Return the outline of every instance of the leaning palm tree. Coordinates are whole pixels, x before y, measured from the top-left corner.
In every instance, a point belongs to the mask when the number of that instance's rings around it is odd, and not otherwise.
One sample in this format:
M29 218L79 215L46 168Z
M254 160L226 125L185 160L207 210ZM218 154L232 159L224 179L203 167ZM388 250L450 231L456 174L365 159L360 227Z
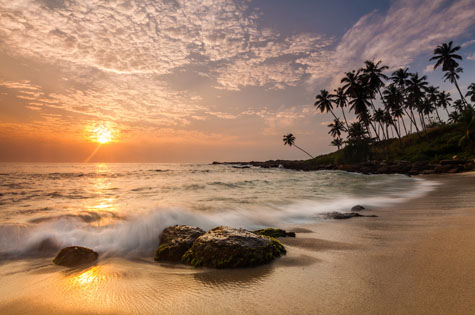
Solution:
M453 41L448 42L450 43L444 43L436 47L434 51L434 56L429 59L432 60L436 60L434 67L435 70L442 64L442 71L455 73L457 68L461 69L458 64L457 60L462 60L462 57L455 53L461 48L460 46L452 47ZM450 83L454 83L459 93L462 100L466 103L466 102L462 94L457 82L458 77L453 76L453 81Z
M450 103L452 100L450 93L443 91L438 95L438 102L439 106L444 108L446 110L448 118L450 115L447 108L450 106Z
M284 135L283 138L284 145L294 146L308 155L312 158L314 157L311 155L306 151L301 148L295 144L295 136L291 133Z
M434 110L440 123L442 122L437 108L439 105L439 101L438 103L439 97L440 92L439 94L438 88L433 86L429 86L426 91L427 91L427 93L426 97L427 101L430 105L426 105L425 113L426 112Z
M464 72L462 71L464 70L460 67L458 67L448 70L444 75L444 81L448 81L447 80L451 83L454 83L456 86L461 98L460 98L463 103L468 104L464 98L463 97L457 83L457 79L461 78L460 77L458 73Z
M468 97L470 97L470 101L474 103L475 103L475 83L471 83L468 88L468 91L465 96Z
M335 119L338 119L336 115L334 114L333 109L332 103L331 96L327 90L324 89L319 92L321 93L316 96L317 101L314 104L314 105L318 111L319 109L322 113L325 112L329 112L333 115Z
M341 108L342 114L344 118L346 127L347 130L349 127L344 110L344 106L345 108L347 105L347 96L342 87L338 87L340 88L334 90L335 94L332 94L331 96L336 106Z

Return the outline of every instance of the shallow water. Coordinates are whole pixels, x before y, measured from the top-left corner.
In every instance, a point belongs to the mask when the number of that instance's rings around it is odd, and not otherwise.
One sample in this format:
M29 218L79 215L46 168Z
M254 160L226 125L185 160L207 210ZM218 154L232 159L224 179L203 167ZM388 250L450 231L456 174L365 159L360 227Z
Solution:
M238 169L228 165L168 164L0 164L0 252L4 257L31 254L31 249L47 239L59 246L80 245L93 248L103 254L123 256L149 256L155 246L160 231L167 226L175 224L192 224L208 229L218 225L252 228L314 222L323 219L318 214L333 211L346 211L356 204L380 207L419 196L432 189L434 183L401 175L365 175L335 171L301 172L282 169L266 169L258 168Z
M341 284L341 273L330 264L309 268L325 259L326 250L353 250L354 244L314 239L319 234L303 228L296 229L298 239L287 241L288 254L271 264L250 269L230 270L197 269L186 266L153 262L152 256L162 229L173 224L191 224L207 229L217 225L253 228L270 226L287 227L315 227L326 222L320 214L332 211L347 211L355 204L380 208L421 196L435 188L435 182L398 175L366 175L332 171L310 172L258 168L238 169L225 165L133 164L0 164L0 313L25 314L61 314L68 313L91 314L188 314L315 313L314 304L322 306L328 297L310 294L316 279L335 286ZM98 264L82 269L68 269L53 265L52 260L56 250L48 251L49 246L83 245L100 252ZM345 239L341 225L335 236ZM327 231L333 231L331 226L325 225ZM342 286L337 292L345 292ZM299 292L303 286L307 292Z
M228 165L164 164L9 164L0 164L0 252L2 256L19 256L32 253L31 249L47 239L58 246L77 245L91 247L103 254L123 256L149 256L156 245L157 237L162 229L173 224L191 224L207 229L219 225L253 228L301 223L308 223L323 220L318 214L333 211L346 211L356 204L380 207L419 196L432 189L434 183L401 175L365 175L335 171L301 172L282 169L266 169L258 168L238 169Z

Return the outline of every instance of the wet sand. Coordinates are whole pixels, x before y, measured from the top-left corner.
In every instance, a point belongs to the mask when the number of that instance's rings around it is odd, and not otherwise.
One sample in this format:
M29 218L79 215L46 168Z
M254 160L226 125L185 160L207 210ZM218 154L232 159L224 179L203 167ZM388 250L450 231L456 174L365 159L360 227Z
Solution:
M440 183L435 190L424 197L387 209L370 209L364 214L377 214L379 218L359 218L290 227L298 231L296 239L283 239L289 254L272 264L251 269L231 270L196 269L175 265L158 264L149 259L136 261L116 258L102 258L96 266L80 270L68 270L52 265L50 258L9 261L0 262L0 314L62 314L66 313L89 314L352 314L475 314L475 300L473 296L475 284L475 173L426 177Z

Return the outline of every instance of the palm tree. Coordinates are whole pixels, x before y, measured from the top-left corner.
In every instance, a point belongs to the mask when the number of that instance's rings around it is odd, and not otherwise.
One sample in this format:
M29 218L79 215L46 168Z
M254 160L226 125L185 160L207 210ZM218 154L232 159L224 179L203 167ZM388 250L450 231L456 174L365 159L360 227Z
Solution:
M371 126L376 135L377 138L380 139L379 135L375 127L372 123L371 118L368 111L368 107L372 105L369 100L368 93L367 89L362 84L357 84L353 89L354 97L349 101L350 109L354 111L358 119L366 125L366 131L371 139L371 134L368 126Z
M401 119L403 123L405 133L407 136L407 131L405 123L403 117L404 116L403 105L404 97L400 90L397 88L395 84L391 84L388 88L383 91L383 95L387 105L386 109L389 110L392 115L397 121L399 129L400 129L399 119Z
M324 112L331 112L335 119L338 119L334 113L332 109L333 109L331 97L328 91L324 89L319 92L321 93L316 96L317 101L314 104L315 107L323 113Z
M438 96L438 103L440 107L443 107L446 111L448 116L450 116L449 111L448 113L447 107L450 106L450 103L452 100L450 93L448 93L444 91L442 91Z
M328 127L331 128L329 132L327 132L333 136L331 137L340 137L343 130L344 132L345 130L345 128L343 124L339 119L335 119L333 123L329 124Z
M434 51L434 56L429 59L432 60L436 60L434 67L435 70L442 64L442 71L447 72L452 72L452 76L451 83L454 83L459 93L462 100L466 103L466 102L457 83L458 75L453 75L457 73L456 68L461 70L457 72L462 72L462 70L459 66L457 60L462 60L462 57L455 53L461 48L460 46L452 47L453 41L448 42L450 43L444 43L436 47Z
M356 97L356 91L359 87L360 83L360 71L357 71L357 73L354 69L353 71L349 72L346 73L344 78L342 78L340 83L343 83L342 89L346 95L352 97Z
M306 151L301 148L295 144L295 136L291 133L284 135L283 138L284 145L294 146L308 155L312 158L314 157L311 155Z
M364 139L367 132L365 129L364 125L360 122L355 122L351 124L348 131L349 136L348 137L350 140L357 141Z
M339 137L337 138L335 138L331 143L331 145L336 146L339 151L340 149L340 148L343 144L343 139Z
M422 109L422 104L424 99L425 93L427 86L426 76L419 77L418 73L411 75L410 79L409 79L407 88L408 94L408 102L407 104L413 116L413 108L417 108L422 127L425 125L421 115ZM417 131L419 131L416 124L415 124ZM414 115L413 118L415 120Z
M384 138L387 139L389 138L387 134L385 133L383 125L384 119L384 112L382 109L378 109L374 112L373 117L373 121L378 122L381 128L382 132Z
M470 101L474 103L475 103L475 83L471 83L468 88L468 91L465 96L468 97L470 96Z
M408 70L408 68L401 68L392 73L391 78L390 78L397 87L403 96L404 99L408 98L407 97L406 89L408 82L409 84L409 79L411 75ZM410 133L412 133L412 127L413 123L416 127L416 131L417 129L417 125L413 116L414 115L411 116L409 112L406 110L410 107L406 104L406 106L403 106L403 110L408 117L411 123L409 126L410 128ZM402 118L403 122L404 124L404 118L403 120ZM407 130L406 133L407 135Z
M339 87L339 88L334 90L335 94L332 94L331 96L336 106L341 108L342 114L344 118L346 127L347 130L349 127L344 111L344 107L348 106L347 105L347 96L345 93L343 88Z
M378 66L381 64L381 60L376 63L372 61L367 60L365 63L365 68L361 69L363 73L368 79L368 83L370 90L375 91L373 92L378 92L384 104L384 100L380 90L385 84L383 80L388 80L388 77L382 72L388 69L388 67L383 65L384 66Z
M435 110L436 114L440 123L442 121L438 112L437 108L439 105L439 101L438 103L439 97L440 92L439 94L438 88L433 86L429 86L427 89L427 94L426 99L427 97L427 102L431 104L430 105L426 105L426 111L431 110Z

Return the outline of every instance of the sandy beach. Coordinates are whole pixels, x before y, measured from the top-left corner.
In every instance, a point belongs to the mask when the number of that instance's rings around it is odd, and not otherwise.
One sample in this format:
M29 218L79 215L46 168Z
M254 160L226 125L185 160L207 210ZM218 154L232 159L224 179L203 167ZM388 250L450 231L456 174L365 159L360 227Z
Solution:
M128 314L132 313L177 314L457 314L475 314L475 301L472 296L475 282L475 172L426 177L439 183L435 190L423 197L386 209L368 209L365 214L377 214L378 218L358 218L289 227L297 232L297 238L282 239L288 251L287 255L271 264L252 269L226 270L192 269L188 267L155 263L152 259L141 261L112 258L100 259L96 266L80 270L69 270L53 265L50 257L4 262L0 265L0 313L5 314Z

